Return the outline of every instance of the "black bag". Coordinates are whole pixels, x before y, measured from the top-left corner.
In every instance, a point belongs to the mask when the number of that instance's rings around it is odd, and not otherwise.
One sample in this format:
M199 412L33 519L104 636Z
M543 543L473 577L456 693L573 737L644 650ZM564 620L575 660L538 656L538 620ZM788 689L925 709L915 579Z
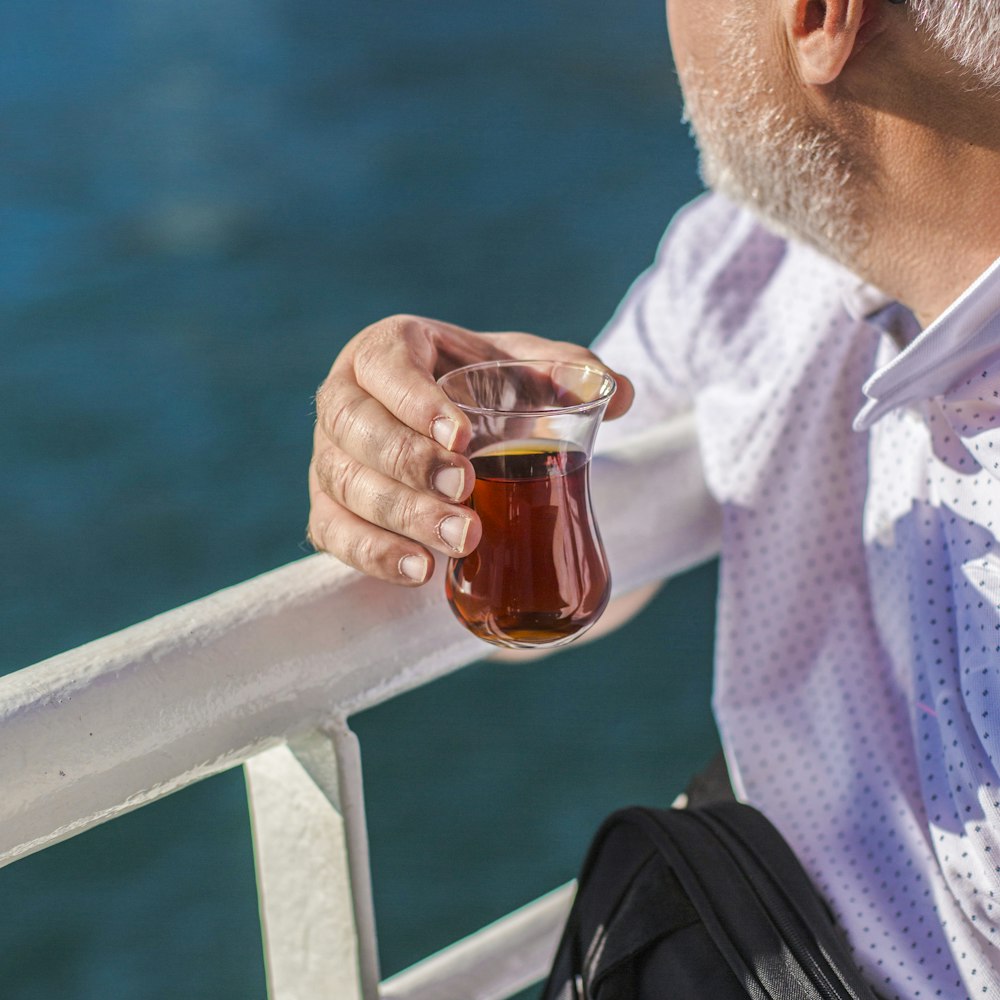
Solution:
M736 801L720 801L689 809L626 808L610 816L599 830L585 860L575 898L542 1000L746 1000L874 1000L875 995L860 975L826 907L787 843L762 814Z

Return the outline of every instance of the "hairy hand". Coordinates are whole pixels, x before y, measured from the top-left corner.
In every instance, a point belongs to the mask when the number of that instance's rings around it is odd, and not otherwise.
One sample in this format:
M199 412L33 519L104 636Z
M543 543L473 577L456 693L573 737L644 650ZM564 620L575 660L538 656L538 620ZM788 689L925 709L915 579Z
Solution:
M471 493L475 479L470 461L462 455L472 433L467 418L436 384L436 378L457 367L481 361L502 359L561 360L602 365L587 348L521 333L477 333L435 320L403 315L387 318L363 330L346 345L317 392L313 457L309 468L310 509L308 537L313 546L372 576L396 583L418 585L428 580L434 568L434 552L449 556L466 556L478 543L482 528L475 513L462 503ZM622 415L631 405L633 390L627 379L614 373L619 387L608 407L607 419Z

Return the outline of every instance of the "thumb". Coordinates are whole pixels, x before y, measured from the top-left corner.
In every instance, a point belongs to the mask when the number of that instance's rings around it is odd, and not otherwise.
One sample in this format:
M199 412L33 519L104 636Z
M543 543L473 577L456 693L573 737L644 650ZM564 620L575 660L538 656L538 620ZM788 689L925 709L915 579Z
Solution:
M609 403L605 416L605 420L614 420L624 415L631 407L634 400L635 392L633 385L627 377L607 367L607 369L616 381L616 390Z

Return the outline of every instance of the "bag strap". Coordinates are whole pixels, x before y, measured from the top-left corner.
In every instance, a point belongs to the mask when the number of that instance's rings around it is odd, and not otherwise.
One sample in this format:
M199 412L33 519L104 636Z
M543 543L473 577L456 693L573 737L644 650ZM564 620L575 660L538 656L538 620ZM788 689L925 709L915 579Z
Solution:
M690 810L660 810L635 807L622 811L618 816L641 827L678 878L722 956L754 1000L874 1000L874 995L854 965L844 942L838 937L825 907L793 852L775 828L758 811L737 802L721 802Z

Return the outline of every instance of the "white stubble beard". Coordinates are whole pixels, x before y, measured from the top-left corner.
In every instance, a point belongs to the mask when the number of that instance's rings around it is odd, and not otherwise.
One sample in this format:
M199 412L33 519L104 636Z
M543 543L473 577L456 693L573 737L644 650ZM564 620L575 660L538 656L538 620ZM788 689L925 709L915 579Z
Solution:
M685 116L699 147L701 176L707 186L754 210L773 231L805 241L857 271L871 234L861 215L861 193L872 173L859 151L860 141L850 143L826 124L814 119L804 106L799 110L782 101L767 74L767 66L756 48L750 47L728 67L725 93L701 71L689 66L684 74Z

